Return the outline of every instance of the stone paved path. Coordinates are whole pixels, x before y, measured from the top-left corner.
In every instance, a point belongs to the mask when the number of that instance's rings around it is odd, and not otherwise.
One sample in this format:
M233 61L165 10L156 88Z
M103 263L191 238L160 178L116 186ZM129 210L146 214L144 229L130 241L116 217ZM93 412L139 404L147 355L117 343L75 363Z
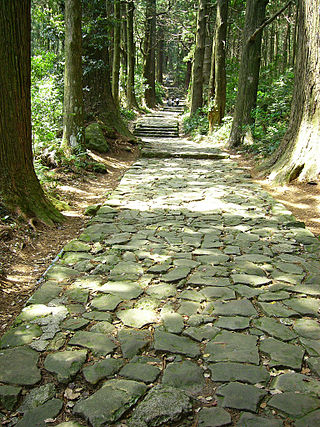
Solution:
M287 209L264 191L223 152L175 138L163 140L147 138L145 152L154 152L153 158L141 158L124 176L119 186L100 209L78 239L67 244L40 287L31 298L12 328L0 339L0 416L4 425L31 426L95 426L116 425L136 427L157 426L289 426L303 427L320 425L320 326L319 322L320 286L319 241L295 219Z

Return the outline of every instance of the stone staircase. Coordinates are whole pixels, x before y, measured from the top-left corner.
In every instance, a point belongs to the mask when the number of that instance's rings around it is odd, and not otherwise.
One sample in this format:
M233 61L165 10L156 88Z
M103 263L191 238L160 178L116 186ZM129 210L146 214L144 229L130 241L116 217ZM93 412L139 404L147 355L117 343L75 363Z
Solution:
M134 135L142 138L146 137L159 138L179 138L179 122L177 118L173 118L168 114L160 114L150 114L141 118L136 122L134 131Z

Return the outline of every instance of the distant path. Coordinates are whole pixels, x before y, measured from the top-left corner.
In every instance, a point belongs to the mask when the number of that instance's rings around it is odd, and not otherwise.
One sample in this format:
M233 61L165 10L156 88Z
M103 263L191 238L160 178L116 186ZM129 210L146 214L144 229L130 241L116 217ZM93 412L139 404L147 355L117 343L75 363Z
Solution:
M50 425L71 426L85 425L102 426L106 425L139 427L156 426L295 426L300 427L320 425L320 327L319 323L320 287L319 241L297 221L286 208L261 189L228 155L217 148L191 142L178 136L178 115L170 112L160 112L143 118L136 128L145 142L141 158L127 171L118 187L106 201L77 241L69 242L57 263L50 269L42 286L31 299L13 328L0 340L0 399L4 420L23 417L16 426ZM57 422L45 424L43 420L57 418ZM74 420L60 425L62 420Z

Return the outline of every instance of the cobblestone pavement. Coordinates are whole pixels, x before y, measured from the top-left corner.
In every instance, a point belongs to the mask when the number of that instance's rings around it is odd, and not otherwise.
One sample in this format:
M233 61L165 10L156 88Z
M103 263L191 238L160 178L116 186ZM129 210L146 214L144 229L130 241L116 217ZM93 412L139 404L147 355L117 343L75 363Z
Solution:
M303 427L320 425L320 327L319 323L320 287L319 241L281 204L260 188L225 152L175 138L160 141L149 137L144 150L144 155L124 176L119 186L100 208L78 239L68 243L10 330L0 339L0 416L3 424L29 427L50 425L69 426L126 426L135 427L158 426L290 426Z

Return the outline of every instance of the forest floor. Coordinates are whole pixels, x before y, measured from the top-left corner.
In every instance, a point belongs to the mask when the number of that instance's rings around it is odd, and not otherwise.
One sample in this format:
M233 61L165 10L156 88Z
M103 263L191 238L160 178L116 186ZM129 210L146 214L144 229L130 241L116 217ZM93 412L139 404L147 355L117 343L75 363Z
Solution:
M16 317L21 311L25 303L37 287L37 282L43 275L65 244L79 235L90 218L84 214L86 208L92 205L103 204L107 196L119 183L124 173L137 158L139 154L138 146L129 145L119 141L108 155L93 155L96 160L106 165L108 174L98 174L84 171L78 172L62 169L55 171L55 178L57 185L55 192L59 199L68 204L71 209L63 212L67 220L61 225L53 227L40 226L35 229L28 227L24 224L15 223L13 227L1 227L2 222L0 220L0 264L1 268L0 275L0 336L8 329Z
M117 187L124 173L139 156L137 145L130 151L131 147L119 144L109 155L99 156L98 160L107 165L108 174L96 174L85 172L78 173L59 170L55 174L58 184L55 193L71 207L69 211L64 212L67 218L65 223L57 227L42 227L35 230L28 228L23 224L14 227L2 233L0 228L0 243L1 265L4 274L0 275L0 336L8 329L28 299L33 293L37 287L37 282L42 276L66 243L79 235L90 218L84 215L85 207L105 202L107 194ZM293 183L284 187L272 187L264 180L255 180L278 200L288 207L299 221L303 222L316 236L320 236L320 183L306 184ZM239 153L232 153L237 162L251 173L254 167L254 157Z

